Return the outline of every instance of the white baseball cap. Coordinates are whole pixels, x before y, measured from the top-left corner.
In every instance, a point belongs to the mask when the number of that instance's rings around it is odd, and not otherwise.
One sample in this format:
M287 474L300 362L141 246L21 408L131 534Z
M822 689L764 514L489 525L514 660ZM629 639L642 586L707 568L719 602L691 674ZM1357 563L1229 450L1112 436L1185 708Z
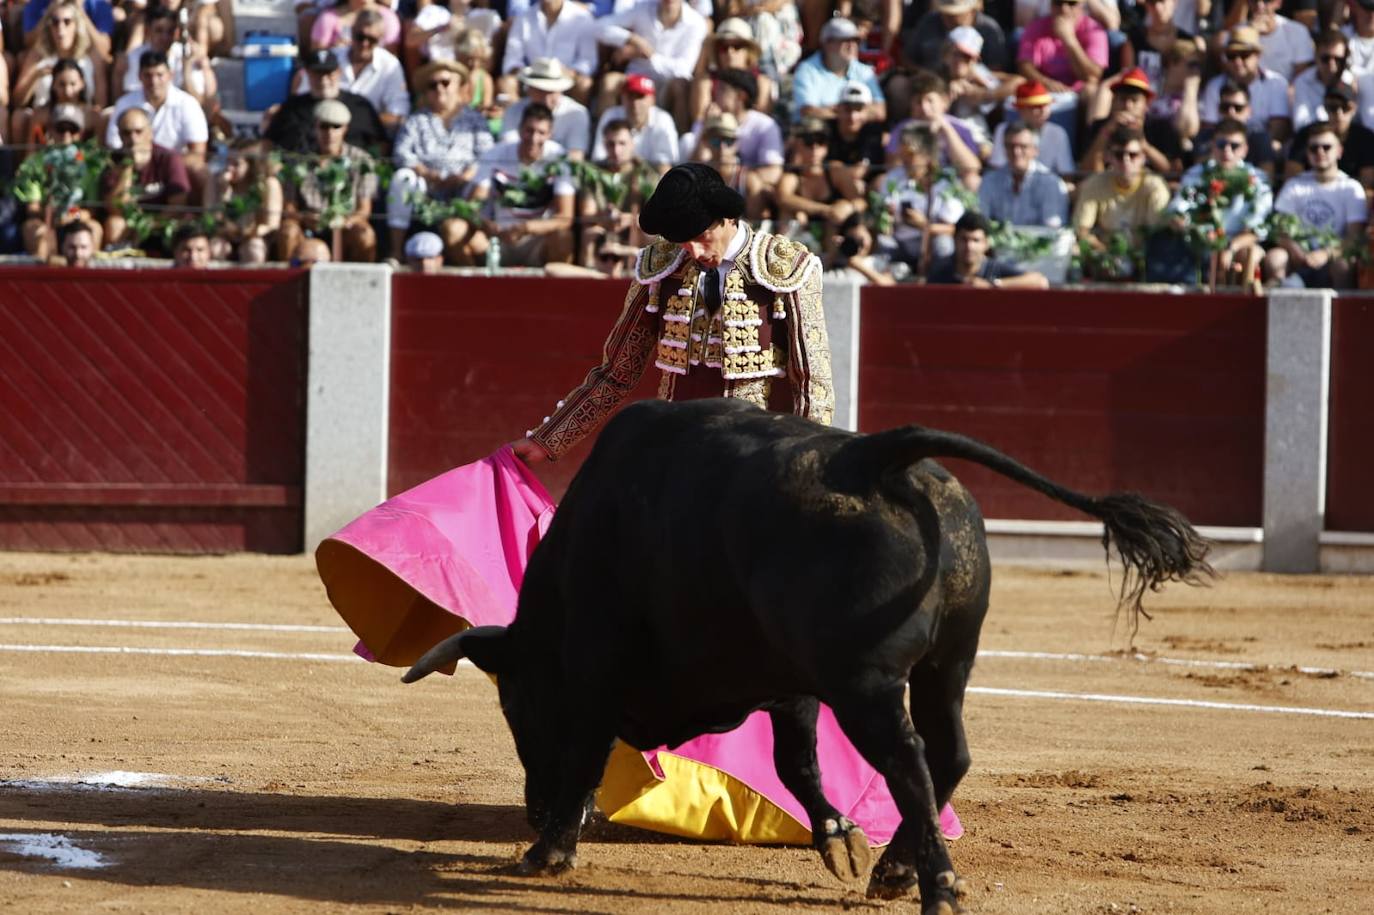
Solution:
M981 52L984 42L983 38L977 30L968 26L959 26L949 32L947 38L953 45L966 54L976 59L981 58Z

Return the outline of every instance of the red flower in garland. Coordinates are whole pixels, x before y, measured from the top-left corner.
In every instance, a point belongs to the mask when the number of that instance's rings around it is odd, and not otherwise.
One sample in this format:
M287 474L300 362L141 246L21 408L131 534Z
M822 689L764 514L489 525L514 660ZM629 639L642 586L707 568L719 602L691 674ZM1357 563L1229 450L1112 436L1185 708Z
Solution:
M1224 181L1220 179L1215 179L1211 181L1210 186L1211 196L1214 197L1219 196L1225 189L1226 185Z

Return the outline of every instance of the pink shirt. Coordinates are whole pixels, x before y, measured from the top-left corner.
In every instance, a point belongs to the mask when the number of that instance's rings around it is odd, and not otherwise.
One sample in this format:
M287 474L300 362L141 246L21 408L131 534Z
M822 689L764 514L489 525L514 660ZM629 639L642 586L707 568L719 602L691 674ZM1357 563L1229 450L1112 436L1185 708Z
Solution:
M1046 76L1078 90L1083 81L1077 77L1062 43L1052 32L1053 16L1045 16L1034 20L1025 27L1019 47L1018 61L1028 61ZM1105 68L1108 62L1108 37L1104 28L1090 16L1082 14L1075 28L1076 36L1086 55L1095 63Z
M351 28L342 23L340 13L332 8L324 11L316 20L312 28L310 37L312 46L318 48L330 48L351 42ZM399 19L394 11L387 7L379 4L374 7L381 15L384 21L383 45L394 50L399 41L401 32Z

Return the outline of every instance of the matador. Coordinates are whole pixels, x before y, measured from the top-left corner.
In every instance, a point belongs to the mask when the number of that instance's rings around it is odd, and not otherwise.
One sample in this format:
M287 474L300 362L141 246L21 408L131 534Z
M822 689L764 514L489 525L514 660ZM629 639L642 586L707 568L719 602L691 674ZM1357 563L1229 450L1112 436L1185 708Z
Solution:
M560 457L609 417L632 392L651 363L662 373L658 394L661 399L680 400L719 396L741 398L776 411L791 412L829 425L834 401L829 352L822 305L822 270L819 258L788 238L754 230L741 219L745 201L710 166L691 162L668 170L641 211L640 228L661 238L638 252L633 281L622 311L606 343L602 362L513 448L526 463Z

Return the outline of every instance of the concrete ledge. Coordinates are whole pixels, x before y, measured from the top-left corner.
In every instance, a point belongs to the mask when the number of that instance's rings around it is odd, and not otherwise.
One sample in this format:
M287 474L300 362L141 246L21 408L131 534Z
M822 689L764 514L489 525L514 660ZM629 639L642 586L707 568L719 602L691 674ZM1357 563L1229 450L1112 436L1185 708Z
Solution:
M1327 574L1374 574L1374 534L1359 532L1323 532L1320 536L1320 572Z
M1099 522L1053 522L991 519L986 522L990 555L995 564L1003 564L1076 568L1103 568L1106 561L1101 542L1103 527ZM1199 534L1214 542L1210 560L1215 568L1226 571L1252 571L1260 569L1262 558L1262 533L1259 528L1198 527Z
M382 264L320 264L311 269L309 284L309 340L304 550L313 553L320 541L386 498L391 320L391 268Z

